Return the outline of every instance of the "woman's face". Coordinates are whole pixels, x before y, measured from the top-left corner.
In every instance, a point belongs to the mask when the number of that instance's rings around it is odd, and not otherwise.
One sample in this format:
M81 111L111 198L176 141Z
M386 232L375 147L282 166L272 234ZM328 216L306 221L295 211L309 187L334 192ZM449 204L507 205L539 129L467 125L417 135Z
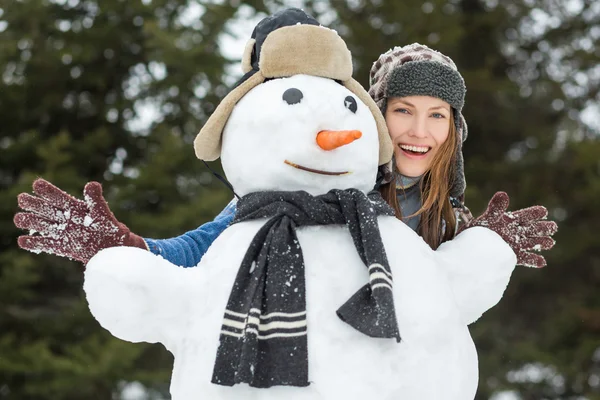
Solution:
M449 136L451 117L451 107L447 102L430 96L409 96L387 98L387 106L385 114L386 123L393 143L396 166L401 174L408 177L417 177L423 175L429 168L436 153Z

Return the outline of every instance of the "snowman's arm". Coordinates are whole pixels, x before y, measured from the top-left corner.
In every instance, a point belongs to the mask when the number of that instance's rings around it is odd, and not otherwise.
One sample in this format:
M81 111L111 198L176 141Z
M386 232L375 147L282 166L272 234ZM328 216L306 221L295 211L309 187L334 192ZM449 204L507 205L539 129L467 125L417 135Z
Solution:
M133 342L161 342L168 348L181 328L182 322L181 314L186 312L190 302L185 300L189 289L189 274L192 270L178 267L160 257L142 249L127 247L114 247L103 250L93 257L86 266L84 288L91 312L101 325L115 336L121 339Z
M442 264L442 269L447 275L463 320L467 324L474 322L485 312L499 302L508 284L511 275L516 263L516 256L510 247L494 232L484 227L473 227L465 230L453 239L440 245L436 252Z

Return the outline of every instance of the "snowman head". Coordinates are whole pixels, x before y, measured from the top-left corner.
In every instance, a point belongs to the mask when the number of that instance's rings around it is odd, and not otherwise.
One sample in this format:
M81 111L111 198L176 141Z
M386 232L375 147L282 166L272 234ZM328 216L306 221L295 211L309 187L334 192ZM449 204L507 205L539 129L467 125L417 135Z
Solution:
M291 191L304 190L314 195L324 194L331 189L357 188L366 191L372 189L375 179L379 157L379 145L376 121L368 107L353 93L342 85L331 79L306 75L296 75L291 77L271 80L252 89L235 106L224 129L221 157L224 171L238 194L243 195L256 191L279 190Z
M329 189L354 187L369 190L375 182L376 166L386 164L391 160L393 149L383 117L378 107L361 85L352 78L352 57L345 43L335 31L320 26L316 20L299 9L287 9L263 20L257 25L242 57L242 66L245 74L234 88L221 102L196 137L194 146L197 157L209 162L220 157L223 149L223 163L227 174L237 192L242 195L255 190L307 190L313 193L323 193ZM320 131L360 131L361 137L348 144L327 150L317 146L316 136ZM283 156L286 169L276 168L272 175L261 175L249 155L253 152L261 158L263 168L274 166ZM283 97L286 90L295 88L303 95L299 103L289 105ZM347 172L339 175L309 173L308 168L326 172ZM259 180L269 178L263 187L246 180ZM240 149L232 137L238 137L246 148ZM371 174L360 172L363 167L372 169ZM296 175L288 175L304 172L304 182ZM356 157L352 166L345 157ZM353 113L348 107L354 108L355 101L357 112ZM292 152L288 149L294 145L298 148ZM245 132L246 136L240 137L237 132ZM315 186L325 184L318 191ZM223 136L227 136L227 149ZM351 104L346 106L346 97ZM321 110L330 110L330 115ZM251 135L256 139L249 142ZM254 174L245 172L252 169ZM375 155L372 148L375 142Z

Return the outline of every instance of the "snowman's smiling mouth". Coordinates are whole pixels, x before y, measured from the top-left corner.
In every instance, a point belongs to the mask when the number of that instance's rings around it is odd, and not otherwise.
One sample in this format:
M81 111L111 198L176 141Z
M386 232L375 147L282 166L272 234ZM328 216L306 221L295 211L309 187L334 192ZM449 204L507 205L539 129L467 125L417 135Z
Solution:
M311 168L307 167L291 162L287 160L284 160L284 163L298 169L313 173L321 174L323 175L336 176L348 174L350 173L349 171L337 172L324 171Z

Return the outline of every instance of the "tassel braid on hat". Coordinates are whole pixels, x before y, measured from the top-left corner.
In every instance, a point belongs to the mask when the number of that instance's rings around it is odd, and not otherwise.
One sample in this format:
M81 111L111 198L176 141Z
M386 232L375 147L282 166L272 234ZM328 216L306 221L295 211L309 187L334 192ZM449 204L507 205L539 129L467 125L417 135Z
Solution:
M431 49L424 45L416 43L401 47L396 47L381 55L373 65L370 72L370 86L369 93L384 115L387 104L387 99L391 97L403 97L421 95L435 97L447 102L453 109L455 124L458 138L457 143L455 179L451 187L450 196L457 199L462 198L466 187L462 149L462 144L467 137L467 125L462 113L466 91L464 80L452 59L437 51Z

